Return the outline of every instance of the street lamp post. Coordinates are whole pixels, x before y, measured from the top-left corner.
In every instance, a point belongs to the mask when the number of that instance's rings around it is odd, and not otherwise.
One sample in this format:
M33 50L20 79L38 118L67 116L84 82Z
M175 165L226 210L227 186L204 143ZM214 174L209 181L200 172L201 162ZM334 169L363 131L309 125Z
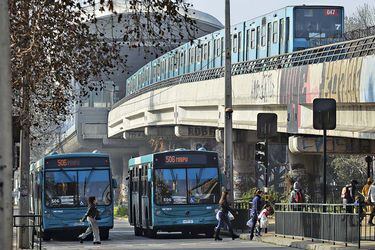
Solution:
M224 136L224 157L225 171L228 183L226 188L230 190L230 196L232 200L234 199L233 180L233 156L232 121L232 115L233 111L232 106L232 94L231 71L231 38L230 31L231 33L230 18L230 0L225 0L225 103L224 107L225 111Z
M2 35L0 37L0 140L1 144L0 149L0 241L1 249L12 249L12 173L13 169L12 158L12 118L11 113L12 109L11 104L10 65L10 57L9 24L8 1L0 1L0 31Z

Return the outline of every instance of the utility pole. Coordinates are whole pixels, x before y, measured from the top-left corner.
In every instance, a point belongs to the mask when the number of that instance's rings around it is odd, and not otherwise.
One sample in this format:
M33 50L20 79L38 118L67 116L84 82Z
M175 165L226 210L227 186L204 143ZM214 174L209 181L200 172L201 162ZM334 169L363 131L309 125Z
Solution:
M228 183L226 188L230 190L230 198L233 202L234 199L233 172L233 153L232 120L232 115L233 111L232 106L232 94L231 71L231 40L230 9L230 0L225 0L225 107L224 105L225 111L224 136L224 158L225 170Z
M12 158L12 115L10 75L10 41L8 5L8 1L0 1L0 33L2 34L0 37L0 140L1 144L0 149L0 243L1 249L12 249L12 173L13 169Z

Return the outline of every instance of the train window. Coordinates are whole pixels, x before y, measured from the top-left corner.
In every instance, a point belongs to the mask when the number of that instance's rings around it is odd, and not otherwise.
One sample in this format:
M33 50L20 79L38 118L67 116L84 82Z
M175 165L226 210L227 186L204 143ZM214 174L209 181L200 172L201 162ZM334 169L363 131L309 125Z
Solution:
M181 52L180 55L180 67L184 67L184 52Z
M273 40L272 38L273 42L273 43L277 43L278 28L277 21L274 21L273 24L272 32Z
M201 61L201 48L199 45L196 50L196 57L197 63L200 63Z
M174 70L177 70L178 68L179 62L178 53L176 52L174 56Z
M204 61L207 60L208 52L208 44L204 44L203 51L203 59Z
M263 48L266 44L266 25L263 25L261 29L261 45Z
M233 34L232 45L233 49L233 53L237 53L238 49L238 36L236 33L234 36Z
M256 48L255 47L255 29L253 29L251 30L250 41L251 41L250 44L252 49Z
M280 19L280 24L279 22L280 29L279 27L280 32L279 41L280 44L283 44L284 39L284 35L285 29L284 19L282 19L284 18Z
M209 41L207 45L207 60L209 60L210 56L210 54L211 42Z
M238 51L241 52L242 50L242 32L239 32L238 35Z
M217 43L216 48L216 56L220 56L221 54L221 39L217 39L216 42Z
M195 47L194 47L190 49L190 62L191 64L195 63Z
M246 32L246 48L249 49L250 47L250 32L252 31L248 30Z

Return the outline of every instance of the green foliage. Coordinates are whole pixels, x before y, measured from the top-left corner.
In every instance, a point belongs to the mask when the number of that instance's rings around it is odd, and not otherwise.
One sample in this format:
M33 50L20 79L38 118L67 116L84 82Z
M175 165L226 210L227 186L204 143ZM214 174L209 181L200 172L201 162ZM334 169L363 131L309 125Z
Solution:
M364 183L367 177L367 165L365 161L365 156L361 155L335 155L331 157L331 163L328 169L327 173L329 173L330 180L332 184L340 185L344 185L349 183L353 179L357 180L360 184Z
M114 215L117 217L128 217L128 207L123 205L118 205L120 206L116 206L114 209Z
M263 194L263 199L268 202L272 204L284 201L285 195L276 192L271 189L269 189L267 194ZM242 195L241 200L245 201L246 202L250 202L253 198L255 194L255 191L259 188L251 188L250 190L246 192Z

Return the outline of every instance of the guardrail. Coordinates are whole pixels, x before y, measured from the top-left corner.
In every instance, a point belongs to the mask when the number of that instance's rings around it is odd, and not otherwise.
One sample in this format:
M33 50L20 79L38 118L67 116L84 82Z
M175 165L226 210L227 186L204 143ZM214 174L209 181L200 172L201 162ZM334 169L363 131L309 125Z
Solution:
M348 205L336 204L315 204L305 203L303 204L279 203L275 205L275 235L290 236L294 237L309 238L312 240L320 240L324 242L331 242L334 244L341 242L347 246L349 244L356 244L360 249L361 243L361 214L358 208L352 204Z
M339 60L348 59L375 54L375 36L370 36L364 38L336 43L327 45L276 56L238 63L232 65L232 76L237 75L254 73L264 71L280 69L312 64L336 61ZM224 77L224 67L219 68L215 68L182 75L148 85L128 95L115 104L113 108L120 106L127 101L140 95L148 92L154 90L184 83L202 81L220 78Z
M40 234L42 225L41 224L41 215L27 214L29 215L13 215L13 227L18 228L28 228L29 230L30 249L34 249L34 243L36 242L35 237L39 238L38 243L38 249L41 250L42 248L42 240L41 236L37 234L36 228L39 228L39 234ZM29 222L25 225L21 224L20 219L23 218L27 218ZM18 250L18 246L16 246L17 248Z

